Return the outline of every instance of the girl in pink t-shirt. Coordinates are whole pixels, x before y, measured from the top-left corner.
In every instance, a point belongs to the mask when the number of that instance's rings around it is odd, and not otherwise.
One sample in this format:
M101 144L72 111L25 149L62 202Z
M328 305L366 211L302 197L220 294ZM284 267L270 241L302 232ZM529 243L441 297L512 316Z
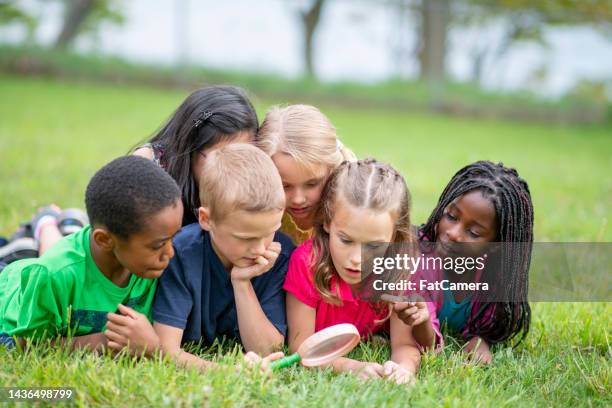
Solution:
M338 323L353 323L364 337L376 332L387 324L390 332L391 359L382 365L372 362L358 361L343 357L337 359L328 365L338 372L353 372L364 378L385 378L400 383L412 383L420 362L420 352L416 338L423 344L432 344L435 337L427 306L423 303L417 306L419 318L410 326L401 321L395 313L390 314L388 305L377 306L355 297L351 289L361 282L361 249L363 245L375 248L390 242L415 242L410 225L410 197L405 181L399 173L389 166L370 159L353 162L343 162L331 175L323 191L314 224L314 237L297 248L291 257L284 287L287 292L287 315L289 330L288 340L290 349L294 352L307 337L324 328Z

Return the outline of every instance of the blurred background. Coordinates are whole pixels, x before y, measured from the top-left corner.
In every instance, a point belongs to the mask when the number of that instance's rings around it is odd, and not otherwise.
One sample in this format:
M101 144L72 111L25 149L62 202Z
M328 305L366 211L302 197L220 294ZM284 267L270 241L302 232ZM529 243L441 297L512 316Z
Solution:
M612 199L612 35L612 0L231 0L223 2L208 0L0 0L0 188L0 208L0 233L6 234L38 206L50 201L63 205L82 206L82 190L97 167L149 137L192 90L208 84L227 83L245 87L251 93L261 120L271 104L310 103L320 107L337 127L340 137L361 156L372 156L392 162L405 173L415 197L416 222L423 222L445 184L459 167L479 159L502 161L516 168L531 183L535 201L547 216L535 220L539 239L610 240L609 218Z
M395 96L405 102L440 110L455 111L486 111L490 115L535 117L547 115L545 108L535 112L507 106L477 108L475 98L481 93L512 94L516 97L539 98L546 102L563 101L573 106L561 120L589 122L602 120L609 112L602 106L612 101L612 0L261 0L255 3L247 0L216 1L176 0L22 0L0 2L0 42L7 47L37 47L41 50L72 51L81 56L93 55L118 58L127 63L167 67L204 67L216 71L268 76L293 82L306 78L328 84L339 83L372 84L425 81L431 85L426 89L412 90L413 95ZM4 68L23 71L61 69L40 55L36 61L2 61ZM178 72L159 76L159 82L199 80L197 73ZM361 95L355 89L341 93L366 98L368 91ZM116 77L128 76L117 68ZM547 116L555 117L554 109L549 109ZM297 84L284 89L289 93Z

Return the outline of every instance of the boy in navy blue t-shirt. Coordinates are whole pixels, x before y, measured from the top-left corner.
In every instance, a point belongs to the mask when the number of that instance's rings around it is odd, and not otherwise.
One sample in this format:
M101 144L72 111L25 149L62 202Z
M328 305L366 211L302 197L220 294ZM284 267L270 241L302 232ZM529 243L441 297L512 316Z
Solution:
M174 239L175 255L160 279L153 310L154 326L164 352L186 366L206 367L213 364L182 350L182 345L187 342L200 341L207 345L222 337L237 338L246 350L265 355L283 346L286 329L285 299L282 287L290 255L294 248L290 239L277 231L280 227L285 204L285 198L281 179L271 159L259 149L247 144L231 144L207 154L200 180L200 200L203 206L198 209L198 223L185 226Z

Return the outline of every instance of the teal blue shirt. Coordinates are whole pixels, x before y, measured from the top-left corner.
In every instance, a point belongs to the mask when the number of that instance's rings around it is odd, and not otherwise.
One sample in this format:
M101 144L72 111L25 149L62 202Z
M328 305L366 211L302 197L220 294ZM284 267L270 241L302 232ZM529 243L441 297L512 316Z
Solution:
M472 306L470 297L465 298L459 303L456 302L451 290L444 290L444 299L441 310L438 313L438 317L440 324L442 327L446 326L449 331L458 333L462 333L470 315Z

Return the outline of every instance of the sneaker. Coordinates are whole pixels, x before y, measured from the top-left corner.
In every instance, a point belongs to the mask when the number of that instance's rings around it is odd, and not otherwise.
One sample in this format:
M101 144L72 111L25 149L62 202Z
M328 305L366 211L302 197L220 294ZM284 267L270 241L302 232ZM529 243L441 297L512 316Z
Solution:
M73 233L78 231L84 227L85 225L89 224L89 220L87 214L82 210L78 208L70 208L62 211L58 218L58 226L61 233L65 236Z
M37 225L41 218L45 216L50 215L57 219L60 217L61 211L58 206L53 205L49 205L42 208L37 211L30 221L21 224L17 231L11 235L10 241L14 241L23 238L34 238L34 234Z
M22 223L17 230L17 231L12 234L10 238L10 242L21 238L33 238L33 233L30 222L26 222L28 223Z
M33 238L19 238L0 248L0 262L8 264L17 260L38 257L38 245Z

